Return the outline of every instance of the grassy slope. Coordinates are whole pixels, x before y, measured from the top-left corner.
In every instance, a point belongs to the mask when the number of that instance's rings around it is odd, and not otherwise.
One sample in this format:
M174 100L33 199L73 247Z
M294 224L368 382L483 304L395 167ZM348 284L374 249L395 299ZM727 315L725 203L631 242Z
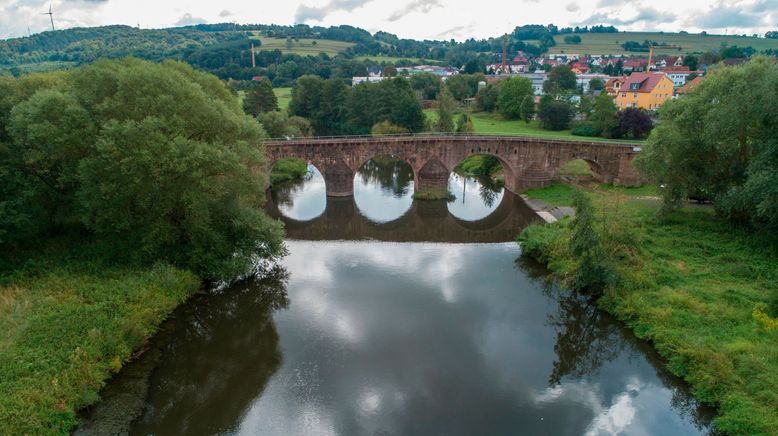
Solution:
M434 63L438 63L441 61L431 61L421 58L415 58L399 57L378 55L376 56L365 55L363 56L355 56L354 59L359 60L367 60L380 63L380 62L384 62L395 63L401 61L406 61L418 63L426 63L430 62Z
M274 88L273 90L276 96L278 101L278 105L281 110L285 110L288 108L291 97L291 87L282 87L280 88Z
M291 50L287 48L286 38L280 38L260 37L262 45L256 50L274 50L278 49L284 53L298 54L303 56L308 55L316 56L320 53L325 53L330 56L335 56L346 49L354 45L353 43L338 41L319 39L311 39L301 38L297 41L292 41L292 45ZM315 45L312 43L316 41Z
M95 260L67 258L63 247L32 258L18 271L0 277L0 420L3 434L66 434L75 424L75 411L98 400L98 393L105 380L119 369L155 330L159 323L179 304L200 288L200 280L192 274L162 264L152 268L118 268Z
M579 34L582 40L581 44L564 44L564 37L569 35L555 35L557 45L548 50L553 53L602 54L620 55L627 54L647 57L649 53L625 52L620 45L627 41L634 41L641 42L649 40L681 47L681 50L675 49L656 49L654 54L665 55L676 55L697 52L703 52L720 48L722 43L732 46L736 45L740 47L750 46L757 50L762 50L770 48L778 49L778 40L762 38L735 36L645 32L622 32L613 34L601 34L593 33Z
M669 369L689 382L699 400L720 405L720 415L715 422L718 429L733 434L778 434L778 321L764 318L758 311L764 308L771 294L778 292L778 255L757 235L749 234L715 218L710 211L693 208L682 210L661 221L656 217L656 208L633 200L620 209L620 217L627 221L640 242L637 251L639 267L620 265L623 287L600 301L602 306L624 321L639 337L649 340L666 359ZM534 235L539 243L550 240L565 242L570 234L563 223L549 226ZM559 204L570 204L564 189L558 185L529 194L535 198L554 199ZM552 256L550 264L556 272L563 273L570 264L565 254L549 249Z

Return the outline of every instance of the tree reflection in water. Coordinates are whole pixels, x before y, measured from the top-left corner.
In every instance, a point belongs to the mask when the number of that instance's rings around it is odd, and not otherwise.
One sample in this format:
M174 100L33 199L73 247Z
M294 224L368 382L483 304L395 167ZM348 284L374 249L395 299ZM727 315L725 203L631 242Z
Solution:
M595 375L606 364L625 352L631 356L641 355L650 362L663 386L671 392L671 404L673 408L686 417L701 431L708 428L715 414L711 408L702 405L695 400L688 387L682 380L663 369L666 365L650 345L637 337L606 312L597 308L596 302L589 296L560 288L544 266L533 260L521 255L516 261L517 268L521 269L528 277L543 284L543 294L558 302L558 311L548 316L548 324L554 327L556 331L554 350L556 357L549 378L549 386L555 386L563 383L565 379L581 379Z
M293 199L296 194L303 190L306 182L310 182L317 172L309 168L309 170L302 179L283 182L272 186L270 192L274 203L279 206L292 207L293 205Z
M174 332L166 337L168 341L161 346L164 357L162 365L156 369L152 375L146 410L131 428L131 434L211 434L229 432L254 399L260 395L270 378L279 368L282 358L278 343L279 338L272 316L274 311L288 307L289 303L286 288L289 273L277 266L265 278L248 280L225 291L197 297L208 299L208 304L186 304L175 316Z
M414 178L413 171L409 164L396 156L386 155L374 157L361 166L358 172L358 176L364 185L373 184L378 184L383 191L390 193L395 197L399 198L408 195L410 190L410 185Z

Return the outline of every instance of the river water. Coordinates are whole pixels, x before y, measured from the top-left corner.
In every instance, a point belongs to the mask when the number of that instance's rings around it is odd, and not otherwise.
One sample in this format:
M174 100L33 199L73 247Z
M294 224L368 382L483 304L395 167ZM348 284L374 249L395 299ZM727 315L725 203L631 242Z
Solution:
M519 230L536 219L520 198L486 181L454 175L450 180L451 202L413 202L413 175L405 164L386 158L368 162L355 179L355 197L326 199L323 180L314 167L305 181L275 190L267 212L286 222L289 255L263 277L197 296L176 311L140 358L126 367L102 392L103 401L83 415L79 433L274 435L498 435L509 434L574 435L589 434L681 435L709 433L711 411L698 405L681 382L667 373L653 350L587 300L550 284L545 269L523 258L514 239Z

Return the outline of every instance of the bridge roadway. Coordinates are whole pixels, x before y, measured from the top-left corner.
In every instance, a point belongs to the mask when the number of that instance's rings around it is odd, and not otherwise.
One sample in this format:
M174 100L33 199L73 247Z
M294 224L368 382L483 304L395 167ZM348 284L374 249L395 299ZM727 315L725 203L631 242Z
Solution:
M544 187L551 182L556 171L570 160L582 159L588 163L596 179L602 182L626 186L637 186L642 180L631 163L640 150L639 144L584 141L536 137L463 134L411 134L401 135L302 138L289 140L270 140L265 142L267 162L270 169L279 160L292 157L302 158L314 165L324 176L328 196L352 196L354 175L363 164L376 156L393 155L405 160L413 169L416 193L446 193L450 172L465 158L472 155L485 154L497 157L503 167L506 189L517 194L529 188Z
M487 217L474 221L461 220L450 214L446 202L442 200L432 201L414 201L409 210L397 219L384 223L376 223L365 217L359 210L353 197L329 197L324 212L318 217L305 221L299 221L284 216L268 194L266 209L270 216L281 219L284 223L287 237L300 240L373 240L399 242L493 243L514 241L520 230L539 220L538 216L517 196L506 191L500 203Z

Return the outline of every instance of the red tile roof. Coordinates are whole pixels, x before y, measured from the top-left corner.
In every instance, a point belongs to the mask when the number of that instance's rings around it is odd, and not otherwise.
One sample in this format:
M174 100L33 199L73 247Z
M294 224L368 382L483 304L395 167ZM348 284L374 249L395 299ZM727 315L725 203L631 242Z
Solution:
M629 91L630 92L651 92L657 85L662 78L667 76L663 73L655 73L636 72L627 77L621 88L621 92ZM636 90L631 88L633 84L639 84L639 88Z
M678 90L679 95L680 94L684 94L690 92L704 80L704 76L698 76L688 82Z

